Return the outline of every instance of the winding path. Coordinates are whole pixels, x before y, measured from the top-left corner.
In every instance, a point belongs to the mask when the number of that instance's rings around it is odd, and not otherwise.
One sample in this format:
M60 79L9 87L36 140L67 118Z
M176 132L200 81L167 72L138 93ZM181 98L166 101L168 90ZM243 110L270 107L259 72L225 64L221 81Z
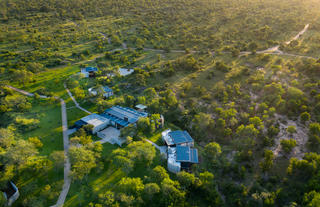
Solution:
M67 88L65 83L64 82L64 87L66 90L68 94L74 103L77 108L89 114L91 114L93 113L81 107L78 102L77 102L68 88Z
M62 190L60 193L57 203L51 207L61 207L64 203L71 185L71 180L70 176L71 166L70 160L68 155L69 149L69 141L67 119L66 105L64 100L60 97L61 108L62 122L62 126L64 149L65 158L64 171L64 182ZM280 44L262 51L257 51L257 53L269 54L276 55L283 55L297 57L310 58L314 57L285 53L279 50ZM91 114L91 112L81 107L75 99L72 94L66 86L64 82L64 86L68 94L75 104L75 106L86 113ZM307 24L302 31L301 31L294 37L289 41L285 42L288 46L292 41L297 39L308 30L309 24ZM33 97L34 94L14 87L7 85L6 86L20 93L27 96ZM162 153L166 153L165 147L159 146L150 140L146 139L146 141L150 143L158 149ZM126 43L122 43L122 48L117 48L109 52L121 50L128 49ZM148 48L144 48L145 51L165 52L165 50ZM184 50L171 50L171 52L176 53L184 53ZM240 56L250 54L250 52L244 51L240 53ZM107 37L104 33L100 32L104 39ZM40 98L49 98L49 97L41 95L40 94ZM200 52L192 50L190 53L195 53ZM112 39L108 38L108 43L111 44L111 40ZM78 28L78 24L72 21ZM136 49L135 47L131 49ZM103 56L101 53L101 57Z
M64 148L65 159L64 168L64 182L62 190L60 193L57 203L51 207L59 207L63 206L71 184L70 172L71 168L70 160L68 155L69 151L69 137L67 132L68 128L67 119L66 105L63 99L60 98L61 107L62 125L63 140ZM35 96L34 94L14 87L9 85L5 86L9 88L24 95L31 97ZM40 95L40 98L51 98L49 97Z
M279 55L290 56L294 57L309 58L314 58L310 56L297 55L295 54L286 53L280 50L280 45L277 45L270 48L265 49L265 50L258 51L255 53L260 54L264 54ZM284 43L287 45L289 45L292 41L296 40L302 36L308 29L310 25L311 24L306 24L304 28L295 36L288 41ZM240 56L242 56L246 55L251 54L251 52L245 51L241 52L240 51Z

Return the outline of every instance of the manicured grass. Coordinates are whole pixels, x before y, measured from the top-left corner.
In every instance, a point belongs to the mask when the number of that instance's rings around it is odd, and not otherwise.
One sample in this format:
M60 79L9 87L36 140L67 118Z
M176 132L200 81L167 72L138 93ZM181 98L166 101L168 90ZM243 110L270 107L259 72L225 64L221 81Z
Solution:
M43 143L43 147L39 151L40 155L48 156L54 151L59 151L63 150L63 143L61 123L61 108L60 103L48 104L47 100L43 100L43 99L38 102L33 101L32 98L28 98L32 101L32 107L29 112L21 113L17 113L13 114L14 117L18 116L22 116L26 118L34 118L40 120L39 127L31 131L21 133L21 138L26 139L30 137L38 137L41 141ZM15 205L20 207L25 198L32 196L38 197L39 195L46 186L50 186L51 196L47 195L45 199L48 203L44 205L53 205L56 201L62 188L63 182L63 169L58 169L52 168L45 173L39 174L35 174L34 173L35 177L31 177L26 173L18 178L20 180L14 180L20 191L20 197ZM35 190L28 191L33 188Z
M76 121L82 118L83 117L88 115L87 113L75 107L74 107L67 109L67 115L68 123L68 127L72 127Z
M47 104L46 100L41 100L39 104L33 101L32 107L30 111L22 114L21 115L26 118L34 118L39 119L40 123L38 128L31 131L27 132L21 134L22 138L27 139L30 137L38 137L42 141L43 145L42 149L40 149L40 153L44 155L48 155L54 151L59 150L63 150L63 143L61 123L61 108L60 103L51 104Z

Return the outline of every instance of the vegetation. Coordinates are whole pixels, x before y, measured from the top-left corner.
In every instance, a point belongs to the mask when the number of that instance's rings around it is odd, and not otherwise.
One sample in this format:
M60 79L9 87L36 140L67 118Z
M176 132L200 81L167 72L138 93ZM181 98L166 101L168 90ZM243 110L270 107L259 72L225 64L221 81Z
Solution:
M59 97L66 101L69 128L86 113L76 107L64 87L64 83L82 107L97 114L114 105L133 107L138 104L145 105L150 116L139 119L137 126L131 125L121 130L121 137L126 138L126 143L121 147L93 142L99 139L90 133L92 126L85 126L69 137L72 184L64 206L303 206L319 206L319 183L320 105L319 16L320 3L315 0L266 0L262 1L252 0L243 1L233 0L195 0L191 1L177 0L154 1L138 0L90 0L59 1L55 0L2 0L0 7L0 191L10 181L14 182L20 190L20 197L13 206L54 206L62 187L65 154L63 148ZM169 173L166 168L166 161L145 138L162 146L161 133L166 128L187 130L195 140L195 146L199 151L199 164L193 166L189 172ZM85 78L78 73L80 69L87 66L95 66L99 68L95 78ZM103 98L102 85L111 87L115 95L108 98ZM9 85L34 93L34 97L28 97L12 90ZM121 76L119 68L135 69L131 75ZM308 24L307 31L291 42L286 43ZM262 50L278 46L282 53L265 52ZM97 88L98 95L89 94L88 88ZM165 126L161 128L160 118L162 114L165 119ZM0 207L3 199L0 192Z

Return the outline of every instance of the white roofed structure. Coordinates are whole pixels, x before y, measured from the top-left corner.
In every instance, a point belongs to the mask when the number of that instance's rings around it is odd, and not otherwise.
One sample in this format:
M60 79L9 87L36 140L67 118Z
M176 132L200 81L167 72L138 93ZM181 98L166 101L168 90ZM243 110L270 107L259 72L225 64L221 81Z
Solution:
M87 124L89 124L93 126L92 133L94 134L103 129L106 128L109 123L109 119L106 118L97 114L91 114L87 116L82 118L81 120Z

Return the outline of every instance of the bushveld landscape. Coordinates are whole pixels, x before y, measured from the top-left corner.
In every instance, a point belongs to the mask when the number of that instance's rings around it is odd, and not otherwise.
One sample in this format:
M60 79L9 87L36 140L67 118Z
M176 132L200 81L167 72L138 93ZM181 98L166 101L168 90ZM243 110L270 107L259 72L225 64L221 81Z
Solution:
M65 0L1 0L0 5L0 191L5 192L9 182L14 183L19 190L19 197L12 206L38 207L47 206L89 206L93 207L108 206L239 206L320 207L320 6L320 2L315 0L161 0ZM121 146L103 142L85 126L72 133L68 133L78 120L92 113L100 114L115 105L133 108L139 104L145 105L150 116L138 120L136 126L130 126L119 130L126 142ZM174 173L168 171L167 160L161 151L163 146L162 132L167 129L188 131L194 140L194 146L198 151L199 161L188 170ZM94 96L87 89L107 86L111 88L114 94L106 98L101 94ZM79 71L89 66L99 68L94 77L84 77ZM125 76L120 73L120 68L133 69L133 73ZM158 127L158 115L164 115L164 127ZM8 201L0 192L0 206L6 206Z

